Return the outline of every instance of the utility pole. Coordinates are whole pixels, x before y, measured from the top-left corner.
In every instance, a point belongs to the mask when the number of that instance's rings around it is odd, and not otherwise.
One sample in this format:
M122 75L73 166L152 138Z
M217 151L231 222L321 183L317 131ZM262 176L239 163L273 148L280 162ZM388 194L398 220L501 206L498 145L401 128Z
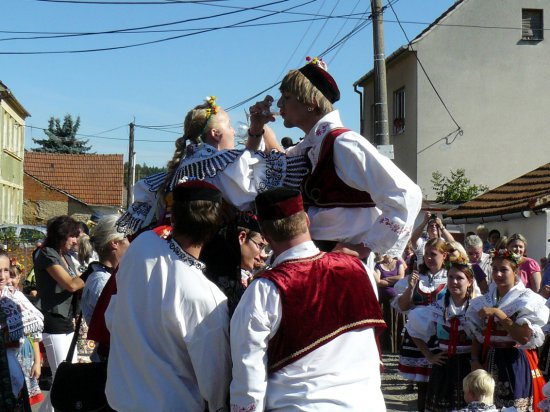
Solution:
M375 141L380 151L385 152L390 149L388 118L387 96L386 73L384 44L383 15L382 0L371 0L373 35L374 65L375 110ZM392 157L388 156L393 159L393 148L391 148Z
M135 157L134 146L134 123L129 123L129 146L128 159L127 182L127 208L129 208L133 202L133 188L135 172L135 165L134 161Z

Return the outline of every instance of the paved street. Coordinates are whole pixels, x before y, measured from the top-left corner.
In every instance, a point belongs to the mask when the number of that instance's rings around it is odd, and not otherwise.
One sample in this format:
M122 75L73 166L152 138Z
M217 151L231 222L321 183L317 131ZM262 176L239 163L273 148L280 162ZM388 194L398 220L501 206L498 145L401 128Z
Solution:
M413 385L409 387L409 383L401 378L397 373L398 354L383 354L383 361L385 366L382 375L382 389L386 403L387 411L414 411L416 407L416 389Z
M398 354L384 354L383 359L385 367L382 377L382 387L387 409L388 412L397 411L414 411L416 407L416 387L408 388L408 382L400 378L397 373L397 368ZM38 412L40 405L36 405L32 407L32 412ZM48 392L44 390L44 395L48 394Z

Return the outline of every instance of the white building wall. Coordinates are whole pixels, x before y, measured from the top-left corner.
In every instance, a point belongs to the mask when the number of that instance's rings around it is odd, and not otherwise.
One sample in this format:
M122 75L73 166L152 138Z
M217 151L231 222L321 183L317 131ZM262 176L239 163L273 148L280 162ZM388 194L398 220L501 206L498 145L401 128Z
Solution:
M515 233L519 233L525 236L527 243L527 255L532 258L540 262L540 258L548 256L550 252L550 243L547 241L550 236L550 212L546 211L536 215L532 212L528 218L515 219L507 221L484 222L484 226L490 230L495 229L499 230L502 236L509 236ZM475 232L476 228L480 223L468 224L464 225L464 233L471 231Z
M528 43L521 40L521 8L544 8L544 28L550 28L550 0L467 0L440 23L454 26L437 26L415 44L419 57L450 111L465 133L448 146L442 138L457 128L436 96L423 73L418 69L418 149L418 183L429 198L434 198L430 181L432 172L437 169L445 175L452 169L464 168L472 183L496 187L548 162L548 142L550 138L547 125L548 109L550 102L550 77L547 72L550 65L549 37L538 43ZM488 28L456 27L461 25L502 27L502 29Z

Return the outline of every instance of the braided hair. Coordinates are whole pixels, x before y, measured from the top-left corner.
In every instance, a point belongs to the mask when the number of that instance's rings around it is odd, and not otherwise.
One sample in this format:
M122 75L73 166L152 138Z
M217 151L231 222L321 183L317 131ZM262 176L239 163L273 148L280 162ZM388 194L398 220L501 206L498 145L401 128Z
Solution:
M196 106L191 110L187 114L184 121L184 134L175 141L175 150L172 158L167 164L167 176L157 192L164 195L182 159L188 154L186 151L188 141L194 144L199 144L203 142L204 134L209 130L209 126L213 126L211 120L217 112L213 111L211 103L207 102ZM164 196L159 196L158 201L163 207L164 205ZM164 207L156 208L161 211Z

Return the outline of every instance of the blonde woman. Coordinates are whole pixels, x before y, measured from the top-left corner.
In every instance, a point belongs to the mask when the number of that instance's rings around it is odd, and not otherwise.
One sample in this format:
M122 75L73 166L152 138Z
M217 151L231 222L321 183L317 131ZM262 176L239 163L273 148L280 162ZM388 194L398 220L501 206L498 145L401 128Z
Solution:
M215 96L209 96L205 103L196 106L188 112L185 118L183 136L176 141L176 149L172 158L168 163L166 173L158 173L137 182L134 188L135 202L116 224L119 231L129 235L150 227L170 223L171 191L181 181L197 179L213 184L222 192L225 201L242 211L251 210L256 195L268 189L281 186L298 188L308 170L303 156L289 157L278 151L279 147L271 128L260 126L261 134L250 134L244 150L235 149L235 134L229 115L217 104ZM250 130L258 129L257 122L262 116L251 116ZM258 110L269 107L270 101L258 102L254 107ZM263 140L265 147L263 151L258 150Z

